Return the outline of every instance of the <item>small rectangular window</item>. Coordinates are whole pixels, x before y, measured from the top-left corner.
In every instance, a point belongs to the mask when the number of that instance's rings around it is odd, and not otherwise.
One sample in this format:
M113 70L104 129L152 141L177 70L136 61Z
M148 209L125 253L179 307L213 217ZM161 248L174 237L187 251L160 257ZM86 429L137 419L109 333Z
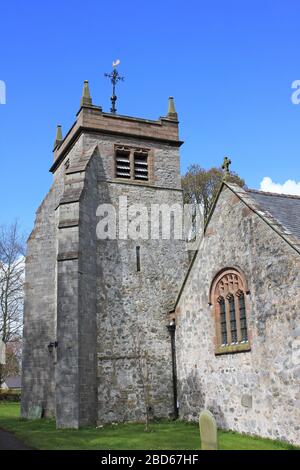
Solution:
M130 152L129 150L125 150L117 149L116 152L116 175L119 179L120 178L130 179L131 176L130 171Z
M139 152L134 152L134 178L137 180L148 180L148 155L147 153L142 151L137 151Z
M136 266L137 272L140 272L141 268L140 261L140 246L137 246L136 249Z

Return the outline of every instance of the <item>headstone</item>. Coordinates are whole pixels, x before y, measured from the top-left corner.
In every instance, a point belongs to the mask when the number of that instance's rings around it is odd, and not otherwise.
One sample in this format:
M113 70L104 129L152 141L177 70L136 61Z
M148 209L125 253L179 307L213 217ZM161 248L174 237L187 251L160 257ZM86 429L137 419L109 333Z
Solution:
M247 408L252 408L252 395L247 394L243 394L241 398L241 402L242 406L246 407Z
M199 421L200 434L201 444L201 450L218 450L217 433L217 427L215 419L211 412L207 410L203 410L200 414Z
M34 420L35 419L40 419L42 416L42 406L38 405L34 405L30 407L28 413L27 418L30 419Z
M0 364L4 365L5 363L6 365L6 348L5 344L2 340L1 338L0 341Z

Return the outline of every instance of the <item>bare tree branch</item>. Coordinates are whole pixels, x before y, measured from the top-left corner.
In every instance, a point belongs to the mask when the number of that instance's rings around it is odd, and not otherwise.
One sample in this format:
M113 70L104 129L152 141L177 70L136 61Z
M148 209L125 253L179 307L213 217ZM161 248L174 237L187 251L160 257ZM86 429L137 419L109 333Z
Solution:
M24 264L25 245L23 235L22 237L17 221L9 226L0 226L0 336L2 340L7 346L11 343L19 344L22 332L23 302ZM8 366L0 366L0 386L7 374ZM10 367L13 362L13 348L7 348L10 352Z
M214 201L222 182L223 176L223 172L221 168L212 168L208 170L204 169L198 164L189 165L187 172L182 176L182 184L184 199L184 203L203 206L204 218L206 220ZM245 187L245 181L234 172L230 172L227 181L235 183L242 187Z

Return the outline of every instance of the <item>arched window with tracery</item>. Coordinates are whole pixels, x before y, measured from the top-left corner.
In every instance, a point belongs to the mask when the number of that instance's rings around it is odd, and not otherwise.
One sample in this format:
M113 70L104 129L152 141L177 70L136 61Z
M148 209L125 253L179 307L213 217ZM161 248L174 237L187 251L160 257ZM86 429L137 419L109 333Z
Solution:
M211 286L210 295L210 304L213 306L216 324L216 354L246 351L250 349L248 326L248 303L247 294L249 293L245 277L242 272L235 268L228 268L221 271L215 278Z

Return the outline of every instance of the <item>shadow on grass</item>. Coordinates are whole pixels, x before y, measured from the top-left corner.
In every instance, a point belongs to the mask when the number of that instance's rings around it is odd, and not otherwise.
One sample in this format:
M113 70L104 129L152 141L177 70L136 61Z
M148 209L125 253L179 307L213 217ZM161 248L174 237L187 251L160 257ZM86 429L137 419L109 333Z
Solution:
M28 446L45 450L162 450L200 450L199 428L197 424L178 421L162 421L158 423L152 423L150 427L151 432L144 432L144 424L133 423L82 428L78 430L56 429L54 420L50 419L34 420L27 420L19 418L19 403L0 403L0 428L11 431ZM219 445L220 450L283 450L296 449L291 445L281 442L244 435L232 432L218 431Z

